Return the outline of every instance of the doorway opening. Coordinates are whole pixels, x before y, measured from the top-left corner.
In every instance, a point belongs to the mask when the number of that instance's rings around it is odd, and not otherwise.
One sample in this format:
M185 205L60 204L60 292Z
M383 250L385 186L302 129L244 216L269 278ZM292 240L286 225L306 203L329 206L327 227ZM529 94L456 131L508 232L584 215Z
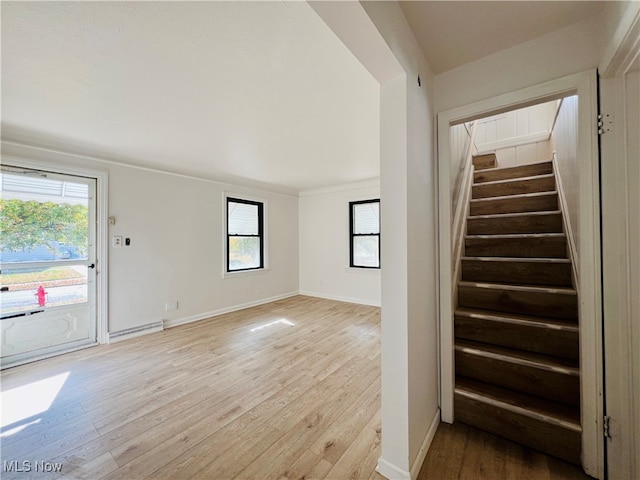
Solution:
M459 364L468 372L485 369L478 365L489 358L489 364L502 356L501 345L480 361L470 360L473 345L457 345L458 320L455 314L461 292L486 303L490 299L496 302L485 309L500 312L492 318L513 315L541 317L552 314L576 324L572 351L579 368L565 369L574 377L560 397L560 404L577 406L580 432L574 449L568 455L591 476L603 478L604 454L602 438L602 333L600 269L599 188L599 171L595 123L597 90L595 71L588 71L510 93L438 114L439 159L440 319L441 408L443 421L451 423L458 418L456 384ZM507 208L502 214L513 217L521 214L508 194L494 196L490 189L512 189L547 183L537 191L516 192L527 216L556 214L554 232L529 232L541 238L525 238L525 232L499 232L493 237L481 231L468 241L467 219L494 221L491 208ZM494 178L484 187L476 183L484 175L470 170L464 178L465 168L456 157L456 145L450 134L463 128L470 133L472 126L476 131L475 153L502 157L489 169L522 170L521 179ZM494 267L493 280L461 282L461 254L469 257L467 266L472 270L494 263L512 263L513 272L521 276L515 285L504 285L504 268ZM537 128L519 129L518 123L532 125L532 114L536 108L552 129L565 129L555 140L539 138ZM562 285L532 285L546 280L546 274L528 273L530 268L537 271L544 262L555 270L564 269ZM550 260L537 258L514 261L514 257L528 257L527 244L548 243ZM537 311L538 297L551 297L557 305ZM480 252L494 247L504 250L497 262ZM468 188L470 194L463 200L453 200L454 187L458 192ZM512 299L524 311L503 313ZM502 330L495 335L501 343L507 335ZM525 172L534 167L547 169L533 174ZM514 144L514 136L525 137L521 145ZM507 223L501 218L496 227L503 228ZM547 400L542 392L528 392ZM568 353L557 350L558 357L564 358ZM517 318L513 324L526 322L526 318ZM522 255L514 255L515 250L523 250ZM524 390L531 390L531 385L523 385ZM532 364L520 358L518 363Z

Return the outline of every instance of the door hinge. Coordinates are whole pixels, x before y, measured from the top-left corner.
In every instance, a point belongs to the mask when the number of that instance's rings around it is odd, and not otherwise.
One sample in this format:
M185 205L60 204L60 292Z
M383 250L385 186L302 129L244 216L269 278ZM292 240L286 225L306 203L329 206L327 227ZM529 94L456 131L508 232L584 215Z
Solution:
M613 115L609 114L598 114L597 119L598 134L601 135L613 131Z
M611 418L608 416L604 416L603 419L603 434L605 438L611 438L611 434L610 425Z

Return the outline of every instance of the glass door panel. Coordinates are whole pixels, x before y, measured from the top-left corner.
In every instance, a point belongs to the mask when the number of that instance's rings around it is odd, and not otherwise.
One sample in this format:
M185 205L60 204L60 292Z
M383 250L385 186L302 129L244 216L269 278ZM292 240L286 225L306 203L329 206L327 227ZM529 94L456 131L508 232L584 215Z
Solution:
M0 280L2 291L0 298L0 313L2 360L3 366L58 350L65 350L96 341L95 304L95 179L3 166L1 176L2 196L0 200Z

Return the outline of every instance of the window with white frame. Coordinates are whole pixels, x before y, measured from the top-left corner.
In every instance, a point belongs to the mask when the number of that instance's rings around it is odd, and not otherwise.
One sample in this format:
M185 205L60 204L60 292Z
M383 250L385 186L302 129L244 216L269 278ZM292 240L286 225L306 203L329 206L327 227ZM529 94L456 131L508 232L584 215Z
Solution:
M264 203L236 198L227 197L227 247L226 272L254 270L264 268Z
M380 199L374 199L372 200L355 201L349 203L350 215L350 267L359 268L380 268Z

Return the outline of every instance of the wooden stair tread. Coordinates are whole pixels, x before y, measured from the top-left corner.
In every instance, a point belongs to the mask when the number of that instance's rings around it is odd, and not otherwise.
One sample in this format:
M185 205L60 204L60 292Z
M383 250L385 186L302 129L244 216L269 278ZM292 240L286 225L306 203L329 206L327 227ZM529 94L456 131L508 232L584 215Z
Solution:
M522 165L513 166L505 167L495 167L491 169L486 169L483 173L487 172L496 171L512 171L524 168L525 167L538 166L548 164L552 164L552 160L546 160L538 162Z
M526 163L528 164L522 165L515 165L508 167L497 167L490 169L493 170L517 170L524 167L529 167L533 165L543 165L552 163L552 160L543 160L539 162ZM485 153L481 155L484 155L496 155L493 153ZM475 155L476 157L480 155Z
M564 287L553 287L533 286L525 285L503 284L484 282L477 282L459 281L458 286L503 290L507 290L537 293L549 293L569 295L575 296L577 294L575 289Z
M535 234L488 234L466 235L465 238L472 238L495 239L517 239L540 238L561 238L567 236L563 233L537 233Z
M472 397L479 401L509 410L576 431L581 433L580 416L579 409L571 407L548 400L477 381L463 377L456 377L455 392Z
M533 212L510 213L496 214L470 215L466 218L471 219L492 219L496 218L503 219L507 220L512 217L530 217L550 215L560 215L562 211L556 210L555 211Z
M489 154L476 155L472 157L472 163L476 171L482 170L491 169L495 168L497 164L497 158L494 152Z
M454 316L454 330L456 339L483 343L556 357L567 358L575 361L579 360L579 328L576 320L562 320L554 318L536 317L529 314L505 313L488 309L484 310L471 307L456 309Z
M468 354L476 355L493 358L502 361L512 363L518 363L530 367L548 370L572 376L579 376L579 367L578 362L568 359L556 357L530 352L512 349L504 347L466 340L456 339L455 344L455 350L464 352Z
M545 178L554 178L554 173L549 174L535 175L524 177L518 177L506 179L497 180L485 182L481 182L473 183L473 186L484 186L499 185L507 183L520 182L526 182L530 180L540 179ZM489 170L484 170L483 173L485 173Z
M558 194L555 190L551 189L543 192L506 194L494 195L483 195L473 199L469 203L469 208L468 213L472 216L496 214L521 213L530 212L542 212L557 211L559 204Z
M560 233L543 233L535 234L529 233L525 234L519 233L498 233L485 231L464 236L464 251L466 256L483 257L496 257L511 258L515 257L530 258L568 258L566 234Z
M527 193L521 194L506 195L498 196L494 196L479 198L475 198L470 200L471 203L478 203L494 201L509 200L514 201L518 199L536 198L536 197L557 195L557 190L550 190L548 191Z
M563 232L563 224L561 212L556 209L546 210L539 210L500 212L493 211L485 212L472 212L468 211L467 220L467 231L469 234L516 233L520 234L549 232L559 233Z
M524 325L536 328L542 328L578 332L579 329L576 323L567 320L518 314L460 307L455 310L455 315L492 321Z
M571 264L571 259L555 258L545 258L523 257L502 257L480 256L466 256L461 258L464 260L485 261L490 262L517 262L540 263L548 263ZM476 235L476 237L492 237L492 235Z
M553 173L553 162L549 160L547 161L509 167L501 167L485 169L474 173L474 181L477 183L496 180L512 178L518 178L536 175L550 174Z

